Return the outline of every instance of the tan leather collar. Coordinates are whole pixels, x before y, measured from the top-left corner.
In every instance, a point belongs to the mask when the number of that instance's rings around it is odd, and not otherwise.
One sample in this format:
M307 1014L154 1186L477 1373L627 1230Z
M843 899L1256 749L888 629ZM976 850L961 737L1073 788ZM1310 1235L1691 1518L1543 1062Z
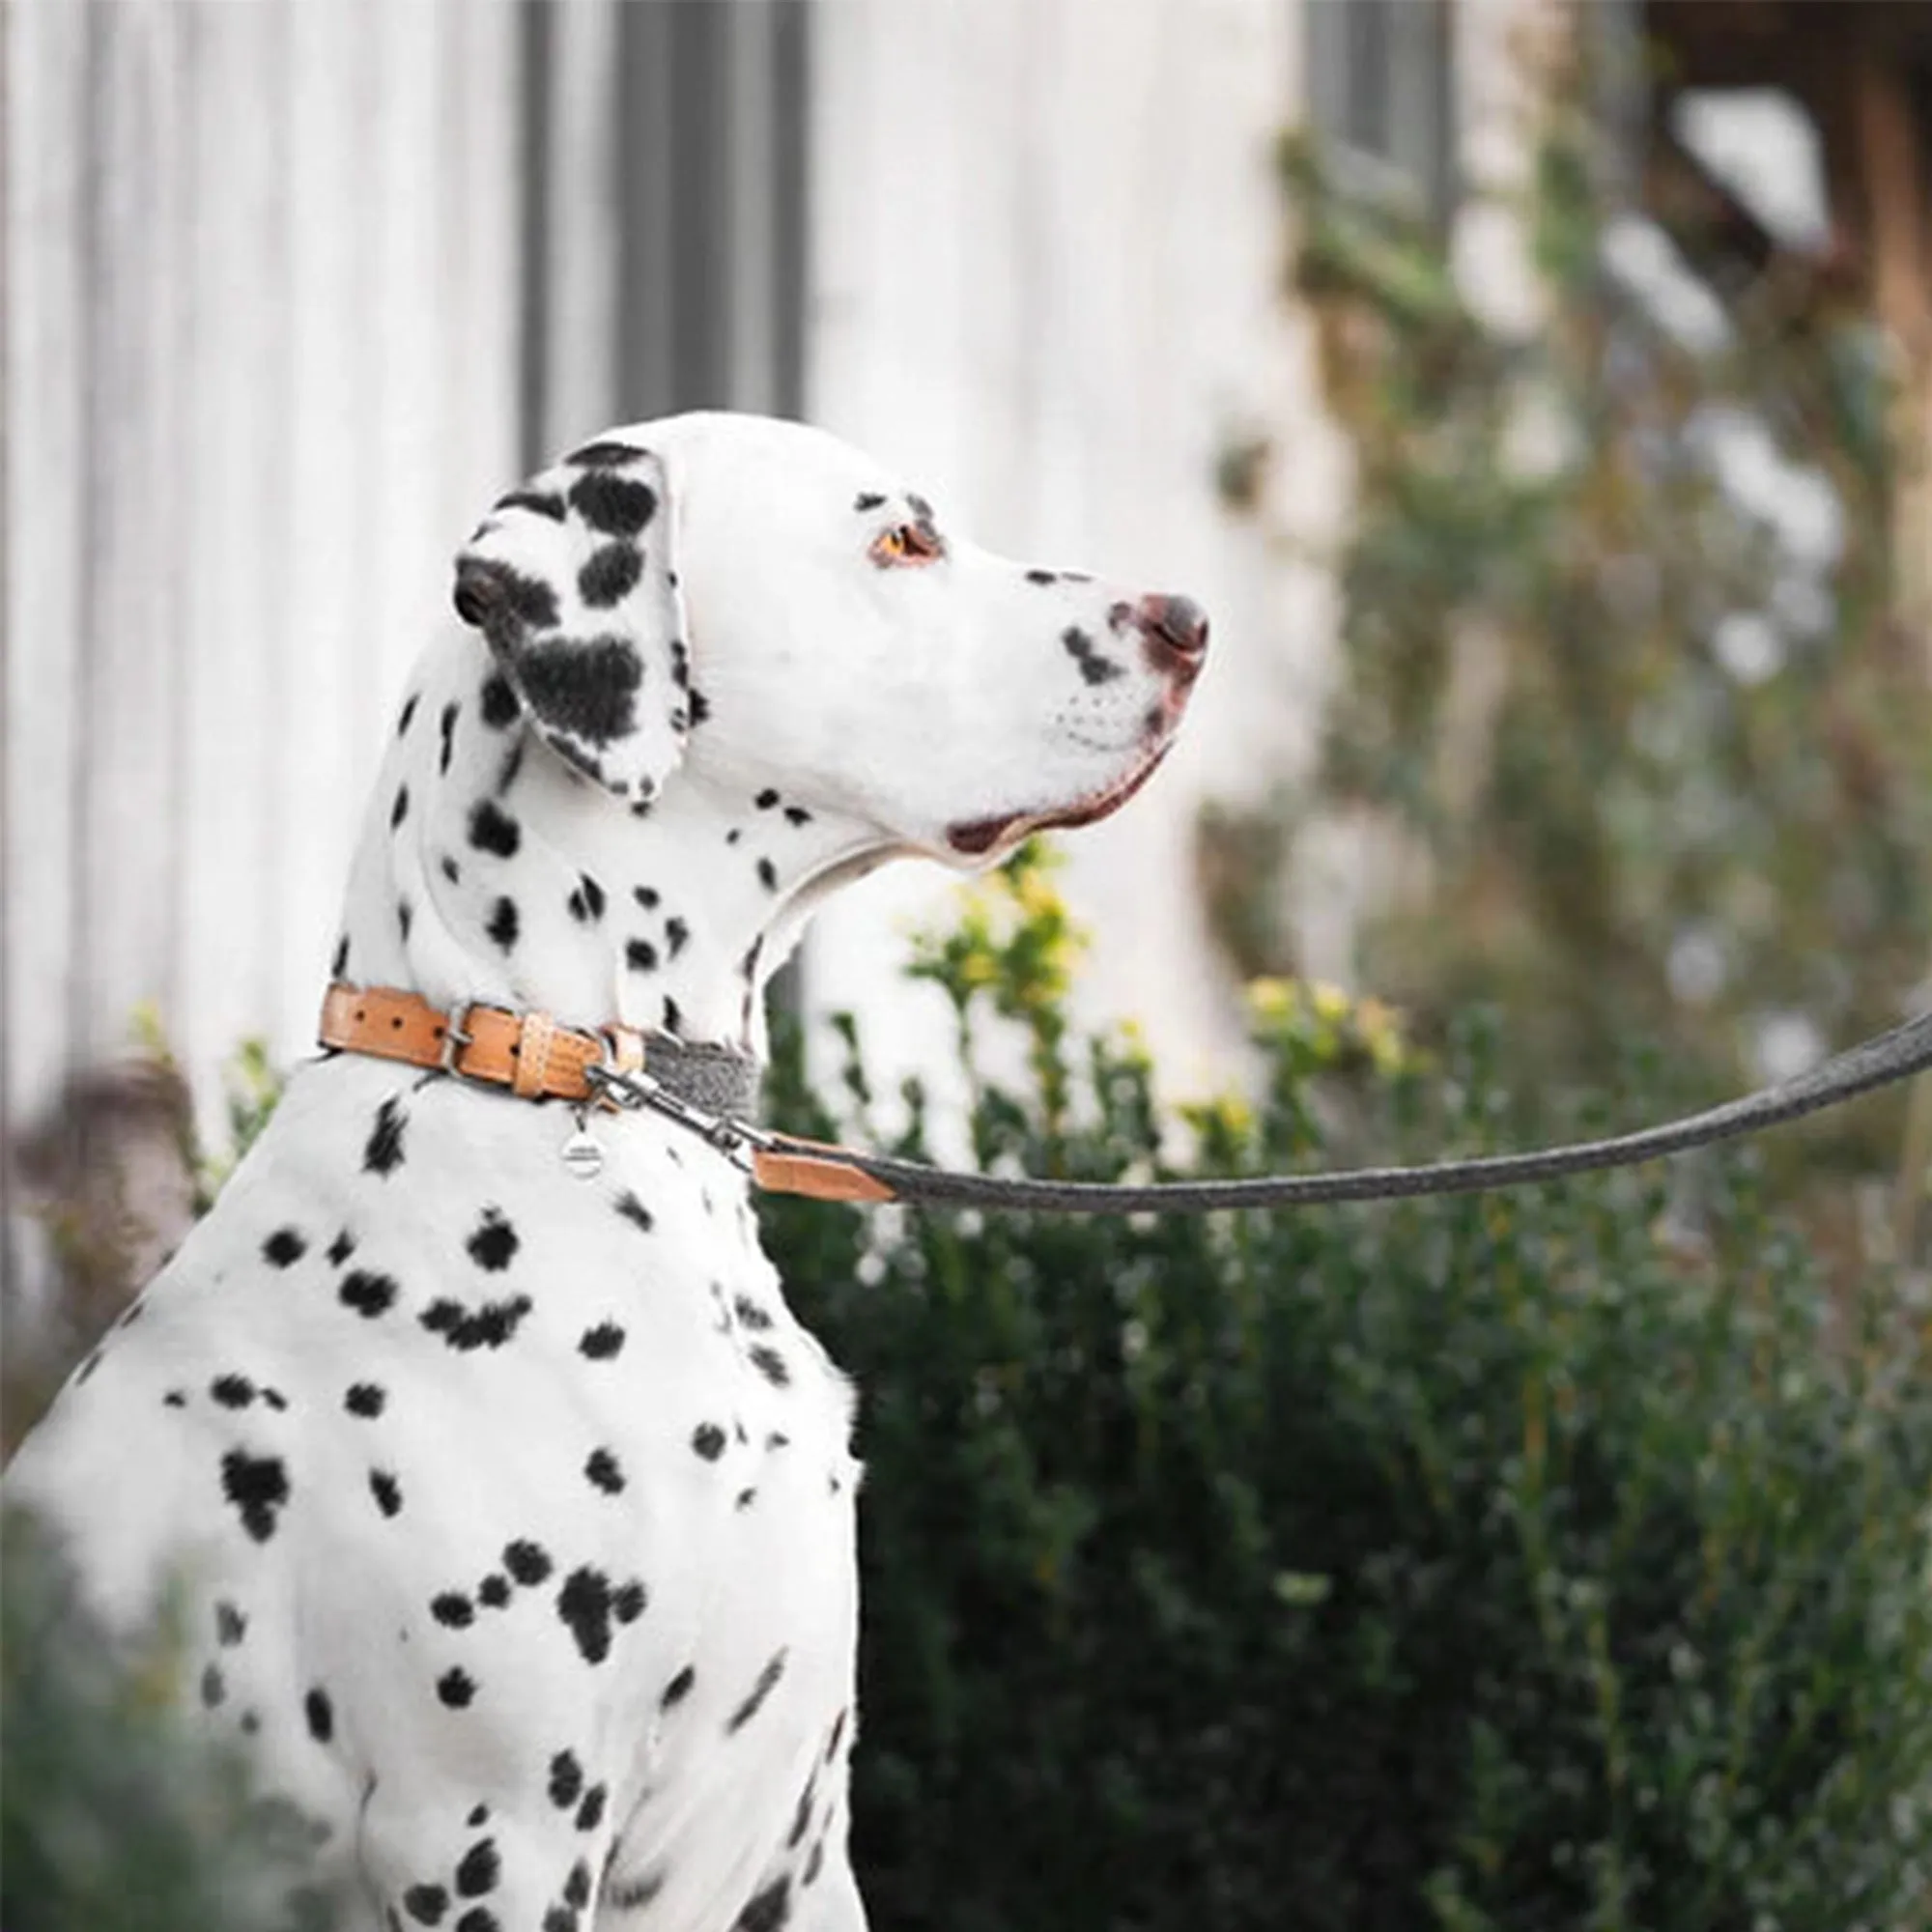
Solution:
M414 993L388 987L358 988L336 982L325 994L319 1030L319 1043L498 1086L519 1096L612 1105L609 1094L593 1087L588 1070L601 1067L623 1077L645 1072L648 1037L636 1029L611 1024L593 1033L562 1027L546 1011L519 1013L478 1003L450 1014ZM843 1150L787 1138L783 1147L756 1145L762 1137L741 1126L738 1136L750 1151L749 1169L759 1187L826 1201L879 1201L893 1199L893 1190L851 1165ZM676 1048L687 1056L710 1053L714 1048Z
M477 1003L454 1014L442 1011L415 993L385 987L355 988L339 982L329 985L323 1004L318 1038L323 1045L454 1073L466 1079L502 1086L520 1097L589 1101L595 1097L585 1069L604 1064L626 1072L642 1069L645 1058L644 1037L638 1030L612 1025L593 1034L564 1027L543 1010L521 1014Z

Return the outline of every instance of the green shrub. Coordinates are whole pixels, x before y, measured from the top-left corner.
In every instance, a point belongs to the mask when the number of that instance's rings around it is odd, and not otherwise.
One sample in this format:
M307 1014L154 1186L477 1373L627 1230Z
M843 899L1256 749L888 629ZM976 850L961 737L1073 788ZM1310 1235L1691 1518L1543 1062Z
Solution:
M335 1920L335 1900L305 1878L312 1828L291 1805L252 1794L241 1757L191 1737L172 1707L185 1646L166 1609L142 1643L120 1650L81 1602L71 1566L51 1539L24 1512L10 1508L0 1520L0 1688L7 1713L0 1748L0 1919L11 1932L319 1932Z
M900 1928L1614 1928L1845 1932L1923 1924L1932 1906L1932 1605L1927 1535L1932 1413L1918 1329L1884 1278L1833 1302L1811 1255L1762 1209L1748 1153L1704 1171L1699 1238L1670 1231L1664 1173L1653 1167L1520 1194L1252 1217L1100 1219L860 1212L772 1197L762 1211L795 1307L862 1386L865 1740L856 1759L856 1856L875 1923ZM1026 866L920 966L952 996L970 1065L992 1010L1025 1027L1032 1053L1018 1088L975 1077L974 1142L983 1163L1090 1178L1168 1171L1148 1061L1120 1042L1075 1040L1061 1009L1064 926ZM1492 1034L1463 1028L1436 1069L1407 1060L1382 1016L1276 988L1258 1012L1273 1081L1263 1107L1197 1110L1195 1166L1236 1172L1322 1159L1336 1085L1384 1142L1439 1153L1491 1150L1502 1132ZM796 1132L830 1132L789 1039L774 1068L774 1116ZM849 1026L845 1090L863 1112L867 1076ZM916 1088L904 1153L926 1145Z

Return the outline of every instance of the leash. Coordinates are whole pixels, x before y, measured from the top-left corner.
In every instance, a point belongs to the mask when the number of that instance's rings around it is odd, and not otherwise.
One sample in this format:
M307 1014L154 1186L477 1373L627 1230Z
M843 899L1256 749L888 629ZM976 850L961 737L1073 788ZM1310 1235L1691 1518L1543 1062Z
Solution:
M477 1005L445 1014L412 993L335 985L325 1000L321 1043L437 1069L534 1098L553 1097L661 1115L731 1158L763 1189L827 1200L1081 1213L1192 1212L1354 1202L1486 1191L1636 1164L1742 1137L1833 1106L1932 1068L1932 1010L1861 1042L1804 1073L1706 1110L1632 1132L1530 1151L1414 1165L1220 1179L1125 1184L1005 1178L934 1166L774 1132L744 1119L755 1092L756 1065L751 1055L617 1027L591 1034L563 1028L545 1012L520 1014Z

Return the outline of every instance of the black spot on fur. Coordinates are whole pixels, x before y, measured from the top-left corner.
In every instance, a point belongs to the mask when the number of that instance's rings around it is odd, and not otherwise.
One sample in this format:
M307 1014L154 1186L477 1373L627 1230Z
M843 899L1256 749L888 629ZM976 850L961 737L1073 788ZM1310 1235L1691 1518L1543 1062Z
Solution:
M756 871L761 885L769 892L777 892L778 878L775 866L769 858L761 858L757 861Z
M349 953L349 941L346 934L340 937L331 958L330 967L330 979L339 982L346 975Z
M456 1867L455 1884L458 1893L466 1897L476 1897L484 1895L496 1889L500 1874L500 1862L493 1840L482 1839L469 1849Z
M586 1793L578 1810L575 1822L577 1830L582 1833L595 1831L603 1819L607 1799L607 1787L600 1783L591 1787Z
M566 1881L563 1893L564 1901L573 1908L580 1910L588 1904L591 1891L591 1874L586 1862L580 1860L574 1865Z
M419 1884L410 1888L403 1895L403 1906L419 1924L433 1926L439 1924L447 1910L449 1896L441 1887L429 1884Z
M806 1788L798 1794L798 1810L792 1811L792 1829L784 1834L784 1849L794 1852L811 1826L811 1802L819 1793L819 1774L813 1772L806 1781Z
M397 1286L390 1276L357 1268L344 1277L338 1290L339 1300L367 1320L377 1320L392 1307L397 1297Z
M734 1506L737 1511L742 1512L751 1508L755 1501L757 1492L755 1487L749 1487L740 1491L735 1497Z
M410 802L409 792L407 784L399 785L393 800L389 819L389 826L392 831L398 828L407 815Z
M522 509L558 523L565 521L566 507L561 497L554 493L518 490L500 497L494 506L495 510Z
M265 1259L273 1266L283 1268L290 1266L306 1252L306 1241L295 1227L284 1227L271 1234L263 1243L262 1252Z
M642 681L643 666L629 641L616 638L602 638L582 641L569 641L526 651L517 662L518 674L532 711L550 726L594 746L605 746L632 731L635 722L635 696ZM595 762L578 753L577 761L599 777ZM568 754L577 748L565 745L555 748Z
M526 1539L518 1539L507 1545L503 1552L504 1567L518 1583L527 1586L539 1584L553 1573L552 1559L541 1547Z
M843 1736L849 1713L849 1707L843 1707L838 1715L828 1739L825 1754L825 1761L828 1766L835 1760Z
M344 1407L348 1412L369 1420L380 1417L384 1410L386 1399L384 1390L375 1383L361 1382L350 1386L344 1396Z
M468 1253L476 1265L488 1271L499 1271L507 1267L519 1249L520 1239L514 1228L497 1208L485 1207L479 1225L466 1242Z
M628 1625L641 1615L647 1604L647 1593L640 1580L633 1579L617 1587L612 1596L612 1611L618 1623Z
M471 1310L449 1298L439 1298L418 1317L420 1324L427 1330L442 1335L448 1348L465 1353L482 1348L498 1349L510 1340L532 1305L529 1296L520 1295L498 1302L486 1301Z
M773 1319L769 1312L745 1293L740 1293L734 1298L733 1307L738 1320L749 1329L761 1332L770 1329L773 1324Z
M584 1475L593 1486L610 1494L616 1494L625 1488L625 1479L615 1458L608 1448L600 1447L591 1453L584 1465Z
M568 501L591 527L612 537L635 537L649 524L657 509L657 494L642 481L615 476L601 469L581 477L568 492Z
M788 1652L781 1648L766 1663L752 1690L727 1721L727 1733L735 1733L755 1716L782 1676Z
M822 1839L813 1844L802 1875L802 1887L810 1887L819 1876L823 1861L823 1843Z
M438 769L441 775L447 775L453 754L453 733L461 709L459 701L451 701L442 708L439 723L440 745ZM485 696L487 701L489 689L486 685ZM500 677L492 681L500 684ZM512 696L512 706L514 712L514 699Z
M883 505L887 499L884 494L873 492L862 492L855 497L853 507L856 512L863 513L870 511Z
M471 1828L476 1828L488 1821L489 1809L486 1804L479 1804L469 1813L466 1822Z
M579 1567L566 1578L558 1594L555 1606L558 1617L569 1630L586 1662L597 1664L609 1657L613 1591L607 1574L588 1565Z
M328 1743L332 1737L333 1718L331 1701L326 1691L320 1688L313 1688L307 1693L303 1702L307 1725L310 1735L319 1743Z
M604 1360L613 1358L625 1345L625 1331L615 1323L606 1321L584 1331L580 1341L580 1351L589 1359Z
M246 1616L233 1604L224 1600L214 1605L214 1620L217 1643L225 1648L234 1647L242 1641L247 1626Z
M457 861L449 855L443 854L440 861L440 868L446 881L453 885L460 882L460 868Z
M641 908L647 911L655 910L660 903L660 895L656 889L647 885L638 885L633 888L633 897Z
M461 1592L441 1592L431 1601L430 1607L433 1617L440 1624L448 1628L460 1629L469 1627L474 1620L474 1607L468 1597Z
M776 1387L786 1387L790 1381L788 1365L781 1354L769 1345L759 1343L749 1350L749 1357L754 1367Z
M507 896L499 896L496 902L486 929L488 935L506 954L514 948L519 934L520 923L516 902Z
M620 1913L638 1910L653 1902L662 1890L668 1875L665 1869L657 1869L634 1878L607 1885L605 1899L611 1908Z
M669 956L676 958L689 941L689 927L686 921L674 916L666 921L665 935Z
M703 1423L695 1430L692 1438L692 1447L698 1456L707 1461L717 1461L725 1447L726 1437L723 1429L714 1423Z
M667 1711L672 1709L686 1697L695 1686L695 1668L687 1663L669 1682L661 1696L660 1708Z
M290 1482L282 1460L272 1457L253 1458L238 1448L226 1452L221 1463L223 1495L238 1511L246 1533L258 1543L267 1543L275 1532L277 1515L290 1499Z
M255 1397L255 1386L247 1377L229 1372L217 1378L210 1384L210 1395L220 1406L230 1408L242 1408L248 1406Z
M659 963L659 956L656 947L643 938L632 938L626 942L625 952L627 964L632 971L645 972L654 971Z
M1058 582L1058 574L1050 569L1036 568L1028 570L1024 575L1027 582L1038 585L1049 585Z
M649 1233L654 1229L655 1221L651 1212L633 1191L625 1190L614 1203L616 1212L642 1232Z
M386 1177L404 1163L403 1138L408 1117L397 1096L391 1095L381 1102L363 1152L362 1171Z
M355 1239L346 1229L339 1233L327 1251L327 1258L333 1264L339 1266L354 1253L355 1244Z
M495 1915L484 1907L475 1906L465 1912L455 1922L453 1932L501 1932L499 1922Z
M805 808L798 806L785 807L783 816L792 826L801 826L811 821L811 813Z
M694 688L690 695L689 724L694 728L705 723L711 715L711 707L709 701L702 693Z
M555 1754L551 1761L548 1789L551 1801L558 1809L568 1809L576 1805L583 1788L584 1775L574 1753L566 1749Z
M1062 634L1063 644L1078 665L1084 681L1091 686L1097 686L1123 676L1123 668L1119 663L1100 654L1090 636L1077 627L1069 627Z
M507 618L530 630L553 631L559 621L555 588L542 579L525 575L499 559L467 556L457 563L456 610L466 622L483 627L495 639L497 626Z
M185 1393L179 1390L170 1390L163 1396L163 1406L177 1408L185 1406L186 1401Z
M662 1024L664 1030L674 1035L681 1032L682 1021L681 1010L675 999L668 996L663 1000ZM674 921L670 923L676 924L682 923Z
M217 1664L211 1662L203 1670L200 1685L200 1698L204 1707L212 1709L218 1707L225 1699L226 1693L225 1677Z
M520 714L520 708L514 690L506 678L498 671L493 671L481 688L480 696L481 715L486 725L496 729L502 729L515 722ZM455 706L445 716L453 717Z
M419 695L413 694L407 698L400 715L397 726L397 737L402 737L407 733L417 707Z
M399 1513L402 1503L399 1484L393 1474L387 1471L377 1469L370 1472L368 1481L372 1495L385 1518L392 1518Z
M400 936L403 942L407 943L411 932L412 922L412 904L406 898L400 898L397 905L397 918Z
M500 766L495 788L497 797L504 797L508 794L521 772L525 753L526 740L520 735L512 744Z
M754 799L754 806L761 810L769 810L779 805L781 794L777 789L768 787L759 792Z
M601 885L587 873L582 873L568 902L568 907L574 919L581 923L601 919L606 905L606 895Z
M614 440L598 440L582 446L568 455L564 461L584 469L623 467L647 456L649 452L642 447Z
M607 609L616 604L635 587L641 574L643 554L634 544L619 541L605 545L595 552L580 571L578 584L582 600L591 608Z
M490 799L482 799L473 806L469 818L468 837L472 847L504 859L512 858L520 847L521 832L517 820L505 812Z
M480 1581L476 1593L479 1604L488 1608L501 1608L510 1602L511 1589L508 1579L498 1573L491 1573Z
M461 1667L451 1667L437 1680L437 1692L440 1699L446 1707L463 1708L468 1706L474 1696L475 1683Z
M734 1924L733 1932L780 1932L790 1917L790 1875L782 1875L755 1894L745 1906Z

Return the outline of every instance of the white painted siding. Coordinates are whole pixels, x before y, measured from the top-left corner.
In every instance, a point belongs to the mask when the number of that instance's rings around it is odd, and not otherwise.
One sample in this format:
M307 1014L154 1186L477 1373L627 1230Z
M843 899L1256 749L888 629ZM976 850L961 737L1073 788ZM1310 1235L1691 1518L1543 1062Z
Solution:
M67 1065L122 1050L134 1005L154 1000L207 1098L213 1068L242 1032L265 1032L285 1056L307 1046L360 794L409 663L442 605L447 554L516 463L516 18L504 5L123 2L110 7L24 4L6 13L6 1112L14 1123L43 1103Z
M124 0L113 6L31 1L6 9L5 1110L14 1127L46 1102L66 1067L123 1050L135 1005L155 1001L209 1111L218 1063L242 1033L264 1032L284 1059L307 1050L359 803L408 667L444 604L447 557L479 508L517 470L519 168L515 13L505 5L371 0Z

